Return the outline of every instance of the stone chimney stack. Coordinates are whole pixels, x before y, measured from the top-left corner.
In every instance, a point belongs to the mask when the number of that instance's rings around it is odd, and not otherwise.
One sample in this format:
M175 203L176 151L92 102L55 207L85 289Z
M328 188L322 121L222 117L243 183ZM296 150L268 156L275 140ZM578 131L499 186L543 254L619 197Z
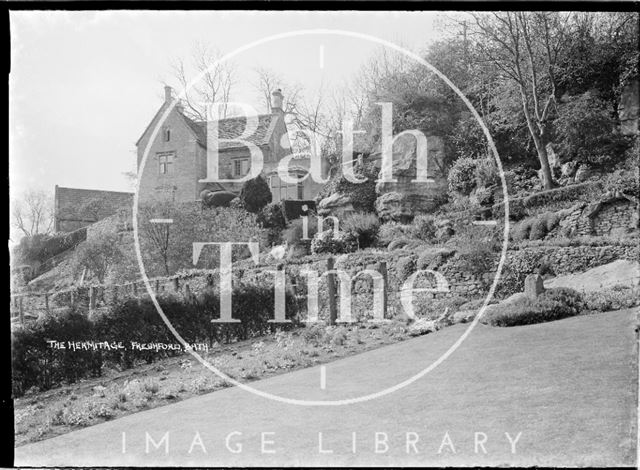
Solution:
M271 109L272 113L277 114L284 114L283 105L283 97L281 89L278 89L273 92L272 91Z
M172 89L170 86L166 86L164 87L165 99L165 103L169 104L172 100Z

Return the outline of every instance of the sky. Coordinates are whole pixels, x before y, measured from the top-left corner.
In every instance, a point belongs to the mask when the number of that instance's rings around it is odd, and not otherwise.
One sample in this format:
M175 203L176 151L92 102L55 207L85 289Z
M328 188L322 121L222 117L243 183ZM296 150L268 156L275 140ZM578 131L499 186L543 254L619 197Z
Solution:
M49 12L11 12L10 135L10 189L12 199L27 189L41 189L53 194L55 186L121 191L132 191L132 183L123 173L135 170L136 142L162 103L164 82L176 86L171 73L171 63L178 58L191 58L198 43L209 45L225 54L266 37L295 30L324 29L343 30L375 36L417 52L437 38L441 17L435 12L363 12L161 11ZM363 39L324 34L315 34L279 39L250 48L233 57L239 79L232 99L257 105L261 103L254 87L256 67L265 67L282 76L287 82L301 83L309 94L318 88L321 82L338 83L353 76L380 45Z

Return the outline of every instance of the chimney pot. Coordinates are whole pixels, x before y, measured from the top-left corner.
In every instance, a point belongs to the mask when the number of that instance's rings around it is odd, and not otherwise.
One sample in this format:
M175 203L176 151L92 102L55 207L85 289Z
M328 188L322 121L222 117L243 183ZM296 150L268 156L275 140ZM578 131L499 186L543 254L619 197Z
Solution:
M166 86L164 87L165 97L165 101L166 103L170 103L172 100L172 87L168 86Z
M272 102L271 104L272 112L278 112L282 113L283 111L283 97L281 89L278 89L273 92L272 93Z

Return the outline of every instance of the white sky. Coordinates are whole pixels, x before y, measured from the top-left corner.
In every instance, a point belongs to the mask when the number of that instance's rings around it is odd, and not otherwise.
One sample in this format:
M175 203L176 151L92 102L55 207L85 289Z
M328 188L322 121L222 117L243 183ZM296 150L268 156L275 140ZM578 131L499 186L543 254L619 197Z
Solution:
M208 44L226 53L253 41L272 35L289 31L320 28L346 30L375 36L417 51L437 37L438 13L428 12L144 12L118 11L114 12L11 12L10 137L10 182L13 195L27 188L43 189L52 193L55 185L106 190L132 190L123 173L135 169L135 143L163 101L163 81L171 82L170 64L176 57L190 58L197 42ZM268 67L288 81L303 83L308 93L318 88L322 76L330 83L337 83L353 75L379 46L363 40L336 36L315 35L278 40L246 51L232 59L238 65L239 81L234 100L262 104L249 83L256 80L251 71L258 66ZM320 44L324 46L324 69L319 66Z

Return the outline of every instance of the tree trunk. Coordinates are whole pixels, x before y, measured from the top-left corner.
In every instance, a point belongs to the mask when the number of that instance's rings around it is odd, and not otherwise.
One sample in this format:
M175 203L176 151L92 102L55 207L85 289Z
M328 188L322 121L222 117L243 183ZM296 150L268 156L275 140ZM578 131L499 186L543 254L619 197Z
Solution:
M529 109L529 102L524 87L520 86L520 90L522 99L523 112L524 112L528 128L533 139L541 166L542 182L545 189L552 189L556 186L553 180L549 163L544 132L538 133Z
M533 138L536 149L541 166L542 180L543 185L545 189L552 189L556 186L554 181L552 175L547 152L546 148L546 144L544 140L541 136L534 135Z

